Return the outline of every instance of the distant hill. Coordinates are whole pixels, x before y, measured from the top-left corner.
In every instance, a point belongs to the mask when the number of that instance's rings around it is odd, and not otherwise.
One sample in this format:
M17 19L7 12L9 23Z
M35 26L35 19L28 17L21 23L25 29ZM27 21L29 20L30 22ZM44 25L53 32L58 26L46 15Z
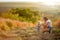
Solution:
M57 8L53 8L42 4L43 3L32 3L24 2L16 3L18 2L14 3L10 3L6 2L8 3L2 3L1 1L0 6L0 12L3 12L1 11L6 12L8 9L13 8L31 8L37 10L46 11L48 11L53 10L53 11L57 9L58 10ZM35 9L35 8L36 8L37 9Z

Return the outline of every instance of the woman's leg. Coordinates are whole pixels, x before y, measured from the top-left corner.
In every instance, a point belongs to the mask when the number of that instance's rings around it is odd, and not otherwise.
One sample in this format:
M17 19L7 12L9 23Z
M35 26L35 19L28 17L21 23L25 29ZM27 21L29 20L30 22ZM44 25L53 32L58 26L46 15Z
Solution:
M49 27L49 33L51 33L52 29L52 27Z

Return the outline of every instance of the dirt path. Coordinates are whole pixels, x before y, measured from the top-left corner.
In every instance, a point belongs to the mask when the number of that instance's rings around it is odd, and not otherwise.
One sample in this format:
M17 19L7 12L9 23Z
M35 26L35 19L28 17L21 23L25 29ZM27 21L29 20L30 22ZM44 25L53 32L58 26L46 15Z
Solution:
M39 31L38 33L37 31L31 32L31 29L30 32L26 32L26 30L22 31L19 31L17 32L18 36L12 37L14 36L9 37L7 36L7 37L3 35L2 37L0 34L0 40L54 40L52 39L53 35L52 33L50 34L47 32L43 34L41 29L40 33ZM5 34L7 35L9 34ZM27 29L27 31L28 31L28 30Z

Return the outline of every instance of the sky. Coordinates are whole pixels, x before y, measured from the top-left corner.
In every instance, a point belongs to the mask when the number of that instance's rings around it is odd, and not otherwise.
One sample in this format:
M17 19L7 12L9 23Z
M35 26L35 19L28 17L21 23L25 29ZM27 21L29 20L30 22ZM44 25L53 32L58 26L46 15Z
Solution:
M52 6L50 5L60 4L60 0L0 0L0 2L41 2L45 5Z
M60 0L0 0L0 2L60 2Z

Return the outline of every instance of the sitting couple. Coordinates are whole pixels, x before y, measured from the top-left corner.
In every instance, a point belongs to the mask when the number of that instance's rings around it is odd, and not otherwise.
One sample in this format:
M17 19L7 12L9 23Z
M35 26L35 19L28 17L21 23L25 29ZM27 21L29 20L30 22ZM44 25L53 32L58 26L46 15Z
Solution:
M43 18L43 19L42 25L40 21L39 23L38 21L38 26L37 27L39 28L37 28L39 32L41 25L43 26L43 33L46 32L47 32L51 33L52 27L52 25L51 20L50 20L46 17Z

